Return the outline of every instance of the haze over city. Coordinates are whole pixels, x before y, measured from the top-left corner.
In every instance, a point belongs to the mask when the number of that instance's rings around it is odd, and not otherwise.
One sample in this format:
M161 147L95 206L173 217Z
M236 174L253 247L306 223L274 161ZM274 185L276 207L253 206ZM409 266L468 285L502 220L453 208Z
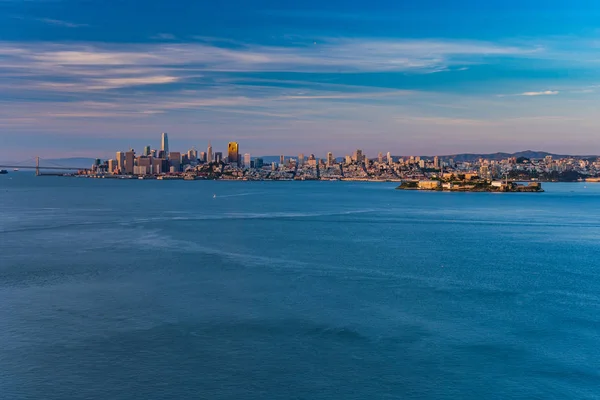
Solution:
M390 151L397 155L539 150L565 154L599 154L600 146L597 142L600 77L598 63L600 10L583 1L557 2L525 1L457 2L431 1L401 4L390 1L306 1L296 5L271 1L181 2L149 1L142 6L133 1L92 3L75 0L34 1L0 1L0 160L15 160L37 155L48 157L114 157L114 149L141 149L165 130L171 134L173 149L203 148L208 141L222 150L230 140L243 143L243 150L256 155L314 153L323 156L329 151L343 156L361 147L367 154Z

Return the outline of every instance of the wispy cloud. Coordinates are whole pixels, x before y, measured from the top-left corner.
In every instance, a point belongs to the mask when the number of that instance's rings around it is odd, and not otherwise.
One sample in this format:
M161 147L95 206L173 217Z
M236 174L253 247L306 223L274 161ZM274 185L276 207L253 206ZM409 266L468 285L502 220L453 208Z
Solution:
M559 91L555 91L547 90L545 91L538 91L524 92L519 95L524 96L540 96L551 95L555 95L559 94Z
M60 26L70 28L86 27L90 25L87 24L75 23L67 21L55 19L47 18L40 18L37 20L51 25L53 25Z
M168 33L159 33L150 37L151 39L162 40L175 40L176 38L176 36L172 34Z

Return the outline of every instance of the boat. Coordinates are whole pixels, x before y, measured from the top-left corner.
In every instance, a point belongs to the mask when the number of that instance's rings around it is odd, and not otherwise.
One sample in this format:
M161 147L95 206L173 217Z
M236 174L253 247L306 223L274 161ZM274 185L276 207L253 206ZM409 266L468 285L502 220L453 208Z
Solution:
M0 174L6 174L9 172L6 170L2 169L1 171L0 169Z
M13 171L15 172L19 171L19 168L14 168Z

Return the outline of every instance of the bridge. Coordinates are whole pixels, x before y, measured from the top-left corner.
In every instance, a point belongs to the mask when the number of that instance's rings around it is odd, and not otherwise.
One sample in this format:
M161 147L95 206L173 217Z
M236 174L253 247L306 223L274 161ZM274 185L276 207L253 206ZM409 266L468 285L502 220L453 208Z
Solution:
M0 165L0 169L10 168L11 169L35 169L36 176L47 175L56 175L54 174L45 174L40 170L66 171L78 171L91 169L88 167L68 167L62 166L48 160L41 160L45 162L46 166L40 166L40 157L35 157L35 165L27 165L32 163L33 159L31 159L19 162L14 162L9 165Z

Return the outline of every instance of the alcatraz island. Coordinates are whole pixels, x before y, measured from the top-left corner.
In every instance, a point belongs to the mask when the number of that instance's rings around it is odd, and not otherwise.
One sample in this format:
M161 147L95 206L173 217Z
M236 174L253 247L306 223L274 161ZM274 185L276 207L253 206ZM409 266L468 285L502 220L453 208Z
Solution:
M396 189L403 190L445 191L450 192L544 192L540 182L530 182L526 185L506 180L492 180L482 179L477 176L470 176L463 174L459 175L449 174L451 176L442 176L436 179L422 180L411 180L403 181Z

